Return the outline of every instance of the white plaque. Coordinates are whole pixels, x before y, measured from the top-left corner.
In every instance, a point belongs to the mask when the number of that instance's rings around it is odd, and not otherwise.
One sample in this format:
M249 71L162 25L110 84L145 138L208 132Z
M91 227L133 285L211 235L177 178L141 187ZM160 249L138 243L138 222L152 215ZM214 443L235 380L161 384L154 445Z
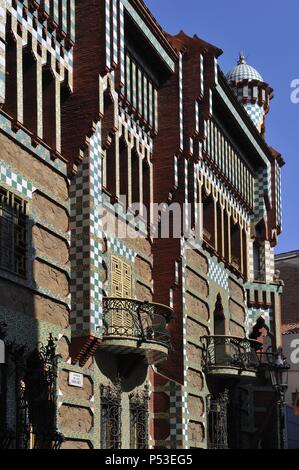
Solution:
M69 385L80 388L83 388L83 374L81 374L73 372L69 372Z

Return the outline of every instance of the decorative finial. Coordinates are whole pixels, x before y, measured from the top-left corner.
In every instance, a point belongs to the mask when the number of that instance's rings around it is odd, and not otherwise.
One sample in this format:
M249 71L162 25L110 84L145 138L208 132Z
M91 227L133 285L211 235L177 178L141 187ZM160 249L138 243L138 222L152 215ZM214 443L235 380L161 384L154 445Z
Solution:
M240 52L239 57L238 65L245 64L246 64L246 58L244 53L242 52Z

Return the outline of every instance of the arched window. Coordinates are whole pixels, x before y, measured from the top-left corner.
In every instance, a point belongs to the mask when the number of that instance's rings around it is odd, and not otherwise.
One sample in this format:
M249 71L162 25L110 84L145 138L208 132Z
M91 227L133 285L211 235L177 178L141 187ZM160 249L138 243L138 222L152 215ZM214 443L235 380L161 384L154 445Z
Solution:
M126 200L125 207L124 209L126 210L128 206L128 184L129 186L128 177L128 147L126 142L124 138L120 138L119 151L119 156L120 178L120 197L124 199L125 196Z
M115 136L114 138L113 136L112 141L107 149L106 154L106 188L109 193L114 196L116 195L116 161Z
M231 264L239 271L241 271L241 233L239 224L232 221L231 224Z
M23 122L26 128L35 134L37 133L37 65L36 60L32 52L29 48L25 48L23 52Z
M17 47L16 40L12 32L8 32L6 39L7 42L6 47L6 70L5 93L5 98L4 111L14 118L17 119Z
M266 224L263 218L255 227L255 240L253 246L253 254L254 276L254 280L264 280L265 271L265 267L262 262L264 246L264 243L266 239L267 233Z
M253 244L253 257L254 275L254 279L257 280L262 280L261 261L261 246L259 242L257 241L256 240Z
M145 206L147 213L147 217L149 218L150 217L150 213L151 193L151 176L150 167L148 162L146 158L144 158L142 163L143 173L143 205Z
M215 305L214 316L214 334L217 335L225 335L225 318L224 311L222 303L222 299L220 294L217 295L217 300Z
M194 229L195 225L195 191L194 170L194 163L192 162L188 162L188 202L190 209L190 226L190 230Z
M55 79L53 73L49 66L44 66L42 76L42 89L43 111L43 139L47 145L49 145L52 149L56 150L56 102Z
M203 207L203 238L210 246L215 247L215 209L213 196L210 193L209 197L204 190L203 201L202 199Z
M140 182L139 161L139 156L135 148L132 151L131 157L131 161L132 189L132 204L139 204L140 202Z
M108 140L109 136L111 137L115 132L115 122L114 107L114 103L110 88L109 88L105 91L104 96L104 115L102 121L102 142L104 149L108 143L109 146Z
M223 248L222 246L223 240L223 236L222 217L222 212L219 203L216 204L217 225L217 251L220 256L224 256Z

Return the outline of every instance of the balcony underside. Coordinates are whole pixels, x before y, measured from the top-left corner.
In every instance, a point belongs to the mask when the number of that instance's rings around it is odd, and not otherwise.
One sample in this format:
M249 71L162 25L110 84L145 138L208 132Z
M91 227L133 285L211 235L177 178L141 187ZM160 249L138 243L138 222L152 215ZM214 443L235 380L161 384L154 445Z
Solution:
M205 372L207 373L211 376L225 377L229 378L236 377L240 377L255 378L257 373L256 370L243 370L238 367L214 366L216 367L211 367Z
M156 364L166 359L168 355L169 349L165 346L161 344L151 341L140 342L138 338L131 337L112 336L114 337L105 336L100 346L100 350L104 350L111 353L121 355L127 355L132 354L136 355L143 356L145 361L150 365Z

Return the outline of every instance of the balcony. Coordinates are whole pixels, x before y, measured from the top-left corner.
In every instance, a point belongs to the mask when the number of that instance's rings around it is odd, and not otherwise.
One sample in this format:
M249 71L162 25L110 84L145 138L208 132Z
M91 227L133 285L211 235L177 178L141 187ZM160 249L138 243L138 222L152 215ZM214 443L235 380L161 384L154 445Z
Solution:
M204 345L203 363L206 374L211 376L236 377L249 377L256 378L259 362L257 352L261 347L259 342L245 338L228 336L206 336L201 339Z
M171 348L170 336L167 327L172 315L172 309L166 306L159 304L146 302L125 298L103 298L103 319L104 323L103 340L100 348L118 354L141 354L149 364L156 364L166 359Z

